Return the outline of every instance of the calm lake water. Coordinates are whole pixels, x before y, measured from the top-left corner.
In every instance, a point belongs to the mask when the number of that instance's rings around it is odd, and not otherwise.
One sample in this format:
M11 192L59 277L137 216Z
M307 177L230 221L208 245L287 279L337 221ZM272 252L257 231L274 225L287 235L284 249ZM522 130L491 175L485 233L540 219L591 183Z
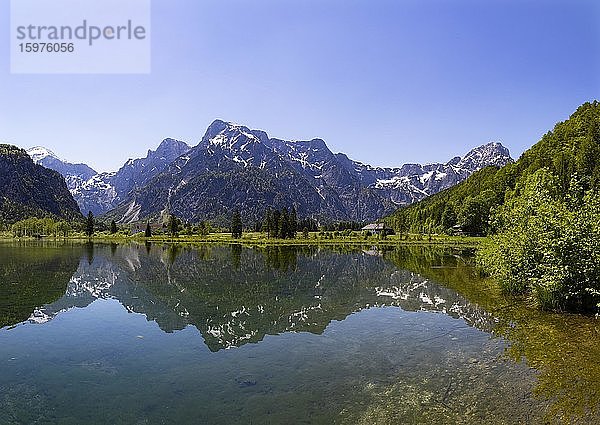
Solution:
M504 297L494 285L478 278L464 252L437 248L396 248L385 251L288 247L250 249L239 246L206 246L195 248L155 245L84 245L50 243L0 243L0 424L168 424L423 423L600 423L600 323L596 318L542 313L526 308L524 301Z

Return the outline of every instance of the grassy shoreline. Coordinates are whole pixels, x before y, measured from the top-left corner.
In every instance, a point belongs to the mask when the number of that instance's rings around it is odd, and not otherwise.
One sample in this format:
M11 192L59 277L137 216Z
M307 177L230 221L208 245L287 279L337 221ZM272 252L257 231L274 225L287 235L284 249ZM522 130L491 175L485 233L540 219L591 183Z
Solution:
M452 236L443 236L435 235L430 238L426 235L409 235L408 239L392 236L382 239L375 237L366 238L359 236L342 236L329 238L321 236L317 233L311 233L307 239L300 235L294 239L283 239L267 238L264 233L253 232L243 234L241 238L233 238L230 233L215 233L205 236L191 235L181 235L177 237L172 237L165 235L159 235L148 238L137 236L129 236L118 233L113 235L101 233L89 238L84 235L76 235L65 237L46 237L42 239L38 239L31 237L16 238L8 233L0 234L0 241L48 240L55 241L79 241L84 242L89 241L101 243L127 243L131 242L146 243L144 242L175 244L239 244L249 246L275 246L298 245L312 245L325 246L329 245L368 246L428 245L441 246L455 246L477 248L485 238L478 237Z

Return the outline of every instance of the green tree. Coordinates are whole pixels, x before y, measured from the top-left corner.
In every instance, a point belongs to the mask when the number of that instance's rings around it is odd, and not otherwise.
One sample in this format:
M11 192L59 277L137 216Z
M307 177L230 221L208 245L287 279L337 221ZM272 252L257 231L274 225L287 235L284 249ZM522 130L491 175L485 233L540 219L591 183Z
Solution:
M93 213L89 210L86 220L86 224L85 229L86 235L90 238L94 235L94 230L95 222Z
M63 221L58 222L56 225L56 231L58 235L62 235L65 239L69 234L71 230L71 227L68 222L67 222L63 220Z
M441 220L441 224L444 230L450 229L457 224L457 218L456 213L452 204L447 203L443 211Z
M287 239L288 238L290 234L290 230L289 215L287 208L284 207L281 212L279 223L279 229L278 234L279 232L279 237L283 239Z
M303 237L304 239L308 239L309 237L309 231L308 227L304 227L302 233L303 233Z
M115 220L112 220L110 224L110 233L113 234L117 233L118 231L118 229Z
M500 224L498 232L478 251L477 261L507 292L530 294L537 304L544 309L586 311L597 311L600 307L600 196L592 191L588 191L581 202L574 202L561 194L562 179L544 167L529 176L525 183L520 183L501 209L496 212Z
M180 229L180 219L173 214L170 214L169 218L169 222L168 226L171 237L177 237L179 233Z
M206 221L202 221L199 225L199 231L202 236L206 236L210 234L211 230L211 227L210 222Z
M295 208L296 207L292 207L289 218L289 237L291 238L295 238L298 230L298 223L297 212Z
M459 213L458 221L464 231L469 234L474 236L483 235L487 232L487 223L489 219L489 209L487 209L485 203L478 197L468 197L465 202Z
M594 136L590 136L584 140L579 147L575 160L577 169L581 176L585 176L587 179L588 187L597 187L597 171L600 159L600 147L597 141L594 140Z
M265 212L265 216L263 221L262 230L262 231L266 233L268 238L274 237L273 233L274 229L273 222L274 218L273 217L273 212L271 208L267 208Z
M409 224L407 215L405 214L399 214L395 216L393 224L396 232L399 234L400 239L402 239L404 235L408 233L409 228Z
M231 229L232 237L235 238L241 238L243 230L243 228L240 211L236 209L235 209L232 214L231 225Z
M283 236L280 235L280 228L281 214L279 210L275 209L272 213L271 230L271 237L275 238L279 238Z
M151 227L148 221L146 227L145 231L145 235L143 235L147 238L150 238L152 236L152 232Z

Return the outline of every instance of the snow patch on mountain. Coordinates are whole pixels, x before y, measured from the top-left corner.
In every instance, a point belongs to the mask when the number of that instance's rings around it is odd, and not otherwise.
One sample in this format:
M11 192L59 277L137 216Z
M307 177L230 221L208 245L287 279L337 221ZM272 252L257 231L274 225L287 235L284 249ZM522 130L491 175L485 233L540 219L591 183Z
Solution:
M46 148L40 146L36 146L26 150L28 154L36 164L37 163L38 163L45 158L50 157L57 159L60 159L53 152Z

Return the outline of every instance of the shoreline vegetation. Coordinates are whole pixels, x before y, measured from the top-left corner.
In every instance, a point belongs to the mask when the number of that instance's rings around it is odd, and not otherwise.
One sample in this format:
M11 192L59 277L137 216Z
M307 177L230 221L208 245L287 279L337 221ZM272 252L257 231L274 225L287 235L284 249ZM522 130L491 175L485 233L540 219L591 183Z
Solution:
M180 235L176 236L164 235L158 235L147 237L140 235L128 235L120 233L112 234L108 232L99 233L89 237L84 234L75 234L67 236L45 236L41 237L29 236L15 237L9 232L0 232L0 241L34 241L39 240L108 243L128 243L132 242L141 243L194 244L237 244L251 246L322 245L380 246L413 245L454 246L469 248L478 248L487 238L481 237L432 235L431 238L427 235L411 234L402 236L392 235L381 238L377 236L365 236L359 233L346 236L335 236L333 232L310 232L307 238L300 234L295 238L270 238L261 232L251 232L243 233L241 237L233 237L230 232L212 233L208 235Z
M449 235L430 232L426 233L405 231L397 233L385 226L375 230L362 230L363 224L354 222L340 222L321 227L311 220L299 220L294 209L289 212L285 208L280 211L267 209L264 222L250 227L244 227L239 210L232 213L230 228L214 227L210 222L186 223L171 213L162 219L162 224L148 221L143 223L118 224L113 220L109 223L101 219L96 219L90 211L84 221L56 221L51 218L30 218L16 222L9 226L0 227L0 239L21 240L67 240L115 243L140 242L203 244L241 244L251 246L290 245L342 245L365 246L414 245L449 245L469 247L479 246L485 238L462 235Z

